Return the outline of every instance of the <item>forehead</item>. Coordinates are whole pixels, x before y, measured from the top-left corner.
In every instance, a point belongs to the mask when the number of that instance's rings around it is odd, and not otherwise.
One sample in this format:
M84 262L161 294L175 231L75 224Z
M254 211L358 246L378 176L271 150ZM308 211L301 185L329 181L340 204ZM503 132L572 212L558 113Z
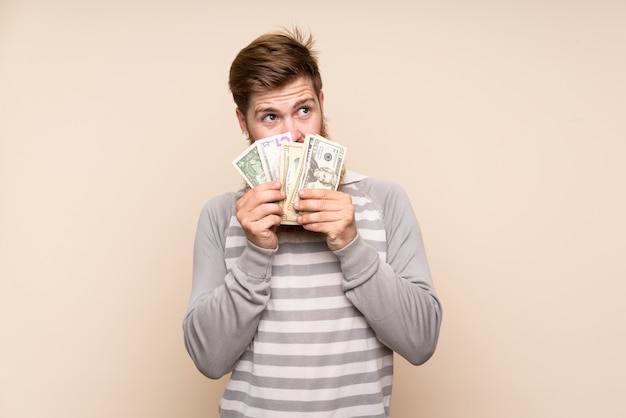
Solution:
M265 92L252 94L250 98L250 111L256 113L268 110L277 110L285 108L290 108L305 101L312 101L318 104L318 97L316 96L312 81L309 78L301 77L277 89Z

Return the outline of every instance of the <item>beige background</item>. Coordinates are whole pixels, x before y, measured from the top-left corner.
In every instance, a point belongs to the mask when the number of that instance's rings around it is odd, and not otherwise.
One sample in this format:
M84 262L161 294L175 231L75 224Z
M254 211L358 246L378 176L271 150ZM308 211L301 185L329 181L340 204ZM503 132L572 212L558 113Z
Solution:
M0 416L61 418L106 417L151 418L214 417L224 381L210 381L197 373L183 348L181 322L190 289L192 241L200 208L210 196L238 188L240 180L229 162L244 148L227 88L227 70L237 51L260 33L296 23L316 34L325 83L326 107L332 137L346 145L351 169L400 182L410 195L422 227L433 275L444 306L444 322L438 352L424 367L413 367L398 358L392 409L393 418L487 418L622 417L626 415L625 394L626 200L624 193L626 142L626 6L622 0L570 1L347 1L283 2L127 0L0 0Z

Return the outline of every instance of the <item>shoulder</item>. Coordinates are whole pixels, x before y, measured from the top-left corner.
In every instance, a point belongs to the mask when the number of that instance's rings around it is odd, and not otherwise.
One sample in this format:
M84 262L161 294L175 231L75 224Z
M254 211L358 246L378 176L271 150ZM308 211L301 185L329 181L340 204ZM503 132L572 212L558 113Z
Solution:
M244 192L243 188L237 192L230 192L215 196L208 200L203 206L201 216L201 220L208 221L212 223L229 223L231 217L235 212L235 205L237 200L241 197Z
M238 225L236 218L236 201L240 198L244 191L240 190L239 192L229 192L213 197L204 204L198 219L196 235L196 240L204 240L207 242L213 242L217 245L224 245L227 236L233 233L232 228Z
M238 197L237 196L238 193L233 192L229 192L219 195L215 196L211 198L205 203L204 207L204 211L208 211L210 212L223 210L229 208L234 205Z
M343 189L350 194L357 194L366 195L380 202L384 202L390 199L394 200L399 198L402 199L406 197L406 193L402 187L393 181L366 176L352 171L346 171L342 185Z

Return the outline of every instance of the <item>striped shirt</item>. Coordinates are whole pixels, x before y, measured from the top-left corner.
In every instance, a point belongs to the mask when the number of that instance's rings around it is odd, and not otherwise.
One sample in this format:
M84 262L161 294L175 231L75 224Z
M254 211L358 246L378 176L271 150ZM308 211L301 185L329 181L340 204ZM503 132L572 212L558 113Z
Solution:
M278 249L271 250L260 249L248 242L235 216L234 203L241 194L231 194L208 203L199 224L194 261L194 284L191 301L184 323L187 348L201 371L213 378L232 372L220 404L220 417L388 417L393 375L393 349L402 351L415 340L427 347L416 364L425 361L432 353L438 334L441 312L430 278L417 223L410 220L404 225L414 231L399 233L402 217L412 213L408 200L397 186L348 172L341 190L352 196L359 236L344 249L332 253L321 235L280 234ZM396 244L404 257L393 257L393 264L388 264L389 234L402 242ZM389 290L410 289L406 300ZM421 265L409 275L402 275L407 266ZM401 216L394 229L387 219L393 216ZM412 317L406 330L399 315ZM214 269L221 263L222 267L216 277ZM396 304L392 309L378 305ZM213 361L220 363L217 372ZM405 300L414 305L404 306ZM409 255L414 260L402 259Z

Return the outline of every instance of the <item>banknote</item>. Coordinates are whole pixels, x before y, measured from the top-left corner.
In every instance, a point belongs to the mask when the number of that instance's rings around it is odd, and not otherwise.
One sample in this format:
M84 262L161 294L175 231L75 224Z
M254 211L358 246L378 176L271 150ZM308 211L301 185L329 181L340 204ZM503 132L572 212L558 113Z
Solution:
M336 190L339 184L344 162L346 151L345 147L318 135L308 135L305 141L305 147L306 151L305 156L301 178L298 189L309 188L319 188Z
M281 147L280 162L280 177L286 197L281 203L283 210L283 215L281 220L281 224L297 224L296 220L297 214L293 207L294 198L297 193L297 186L299 182L302 169L302 162L304 154L304 144L300 143L286 143Z
M237 157L233 160L233 164L237 170L242 176L250 187L269 181L279 180L279 171L280 147L282 143L288 142L292 142L291 133L285 133L261 139L256 141Z
M280 180L280 155L281 145L288 143L292 143L292 135L288 132L285 133L255 141L254 145L257 147L259 156L267 181L273 181Z
M286 196L285 200L279 202L283 210L281 224L295 225L298 214L293 207L294 202L298 200L298 190L305 188L312 188L337 189L341 176L347 147L342 146L319 135L306 134L304 143L294 143L289 132L278 135L258 140L236 158L232 163L250 187L269 181L277 180L281 182Z
M237 170L242 176L249 186L252 187L264 183L268 181L263 169L262 163L259 155L258 148L253 144L233 160L233 164Z

